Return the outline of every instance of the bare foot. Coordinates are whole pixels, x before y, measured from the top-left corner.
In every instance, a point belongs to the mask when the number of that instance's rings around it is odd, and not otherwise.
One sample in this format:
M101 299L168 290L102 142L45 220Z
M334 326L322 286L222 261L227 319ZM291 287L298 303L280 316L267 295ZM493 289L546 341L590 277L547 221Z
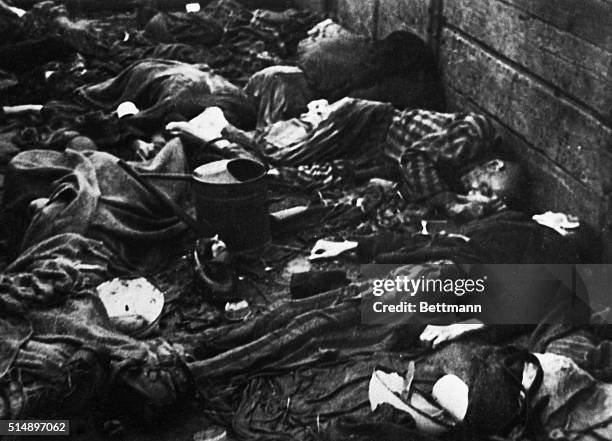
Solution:
M209 107L203 112L188 122L171 122L166 125L166 130L173 134L182 135L190 135L204 142L209 142L222 136L222 130L230 124L225 117L222 110L218 107Z

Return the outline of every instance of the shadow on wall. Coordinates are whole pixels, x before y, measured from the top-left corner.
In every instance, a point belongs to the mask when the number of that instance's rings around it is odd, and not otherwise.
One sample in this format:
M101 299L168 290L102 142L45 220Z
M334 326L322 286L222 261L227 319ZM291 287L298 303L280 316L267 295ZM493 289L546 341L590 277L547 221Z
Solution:
M390 102L399 108L421 108L440 111L446 110L443 88L440 79L433 53L427 44L414 33L407 31L394 31L382 39L374 42L374 54L371 64L378 67L376 78L382 79L368 89L361 89L354 92L353 96L366 99L376 97L380 100Z

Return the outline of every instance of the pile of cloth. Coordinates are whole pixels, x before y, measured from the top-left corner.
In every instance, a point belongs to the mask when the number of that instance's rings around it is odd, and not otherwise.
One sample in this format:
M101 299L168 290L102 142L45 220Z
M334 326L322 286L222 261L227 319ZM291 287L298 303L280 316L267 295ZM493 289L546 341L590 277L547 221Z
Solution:
M93 151L82 153L71 150L64 152L29 150L10 163L4 200L14 214L34 199L48 196L47 206L11 237L15 241L6 244L9 255L19 256L4 271L0 306L3 335L7 336L2 345L2 386L3 392L2 417L11 419L48 413L50 403L56 400L74 410L96 398L106 400L114 394L126 403L150 403L144 407L139 404L136 414L150 420L188 393L190 374L177 350L161 339L138 341L113 329L95 286L115 276L159 268L185 228L168 210L127 176L117 175L115 158L106 153ZM184 172L188 167L182 154L176 155L181 143L169 144L157 159L147 164L134 164L143 171ZM171 183L163 190L181 201L186 192L184 183Z
M109 109L103 106L82 105L81 94L73 95L74 90L81 86L110 80L123 70L143 59L158 59L162 63L184 62L182 69L189 71L192 63L198 63L217 85L223 79L222 89L243 85L254 72L295 54L297 41L306 36L306 31L319 19L314 13L289 10L284 15L261 10L252 11L232 0L219 0L208 4L198 13L154 13L139 30L133 23L128 29L95 20L73 20L64 6L50 1L37 3L20 18L7 8L7 44L0 49L4 50L3 60L11 60L3 83L7 87L3 99L4 105L43 102L49 107L36 119L35 124L16 124L20 130L13 134L16 144L32 146L33 140L46 148L54 146L52 136L58 131L83 134L101 143L101 147L115 152L126 139L133 135L128 128L118 124L97 108ZM204 93L219 92L218 87L202 89L193 101ZM242 114L252 110L237 97ZM150 82L154 82L158 69L146 73ZM185 118L193 117L201 106L188 112ZM228 99L232 99L236 93L228 93ZM249 126L250 122L247 117L243 125ZM33 54L24 58L23 52ZM137 132L142 137L149 133Z
M109 321L104 306L95 292L95 286L110 277L113 255L103 244L74 233L58 234L26 250L3 272L0 299L0 323L3 333L0 369L0 416L4 419L15 419L45 415L58 417L65 412L75 414L98 399L110 406L129 406L137 403L133 412L147 422L171 406L179 399L189 396L190 374L178 352L163 340L137 341L114 330ZM116 404L111 400L115 394Z
M309 11L250 9L235 0L214 0L195 12L157 11L153 4L141 3L132 16L73 19L64 6L45 0L22 12L0 1L0 31L7 37L0 51L0 93L5 106L0 115L0 164L3 178L1 224L4 266L0 290L0 419L65 417L94 405L107 419L123 412L150 424L181 403L196 399L210 422L223 426L235 439L487 439L612 439L612 401L609 334L607 328L594 329L561 320L561 325L499 328L433 349L419 344L425 323L363 324L362 300L370 294L371 283L359 273L358 263L402 264L401 272L433 278L437 263L486 264L575 264L583 255L573 235L563 235L502 204L488 204L493 198L470 199L488 175L511 168L511 161L488 162L479 175L460 173L490 152L498 153L496 132L487 117L471 113L446 113L432 53L417 36L403 30L373 42ZM190 174L198 165L235 157L257 161L268 172L270 197L282 209L299 200L311 217L273 232L273 251L235 258L239 297L265 300L239 323L224 321L209 292L200 293L192 267L199 254L193 229L176 210L126 170L148 176L158 190L188 215L194 211ZM140 340L113 325L96 288L105 280L146 276L160 281L162 274L173 274L158 335ZM355 256L338 255L335 265L356 268L356 274L331 289L322 288L299 299L289 299L286 273L299 266L327 270L306 260L312 243L323 238L354 243ZM462 416L433 400L439 380L448 376L467 396ZM453 234L424 232L423 219L453 215ZM186 332L170 316L201 323ZM457 188L468 194L456 200L451 195ZM380 383L393 393L381 399ZM404 391L390 390L398 378ZM6 57L22 53L13 63Z

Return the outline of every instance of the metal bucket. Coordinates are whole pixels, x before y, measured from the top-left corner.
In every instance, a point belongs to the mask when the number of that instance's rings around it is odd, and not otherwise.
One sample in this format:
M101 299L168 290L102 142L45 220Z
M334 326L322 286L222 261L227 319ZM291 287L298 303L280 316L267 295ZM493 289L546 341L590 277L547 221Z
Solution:
M215 229L211 234L219 233L220 237L232 251L252 251L264 249L271 241L267 196L266 169L262 164L248 159L232 159L217 161L200 166L193 172L193 187L197 220L210 223Z

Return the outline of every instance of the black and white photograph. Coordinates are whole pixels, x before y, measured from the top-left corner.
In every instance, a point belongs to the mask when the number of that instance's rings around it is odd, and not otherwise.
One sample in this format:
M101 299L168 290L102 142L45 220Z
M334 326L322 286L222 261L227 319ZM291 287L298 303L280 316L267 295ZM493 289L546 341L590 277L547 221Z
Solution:
M0 436L1 440L158 441L612 441L612 0L0 0Z

